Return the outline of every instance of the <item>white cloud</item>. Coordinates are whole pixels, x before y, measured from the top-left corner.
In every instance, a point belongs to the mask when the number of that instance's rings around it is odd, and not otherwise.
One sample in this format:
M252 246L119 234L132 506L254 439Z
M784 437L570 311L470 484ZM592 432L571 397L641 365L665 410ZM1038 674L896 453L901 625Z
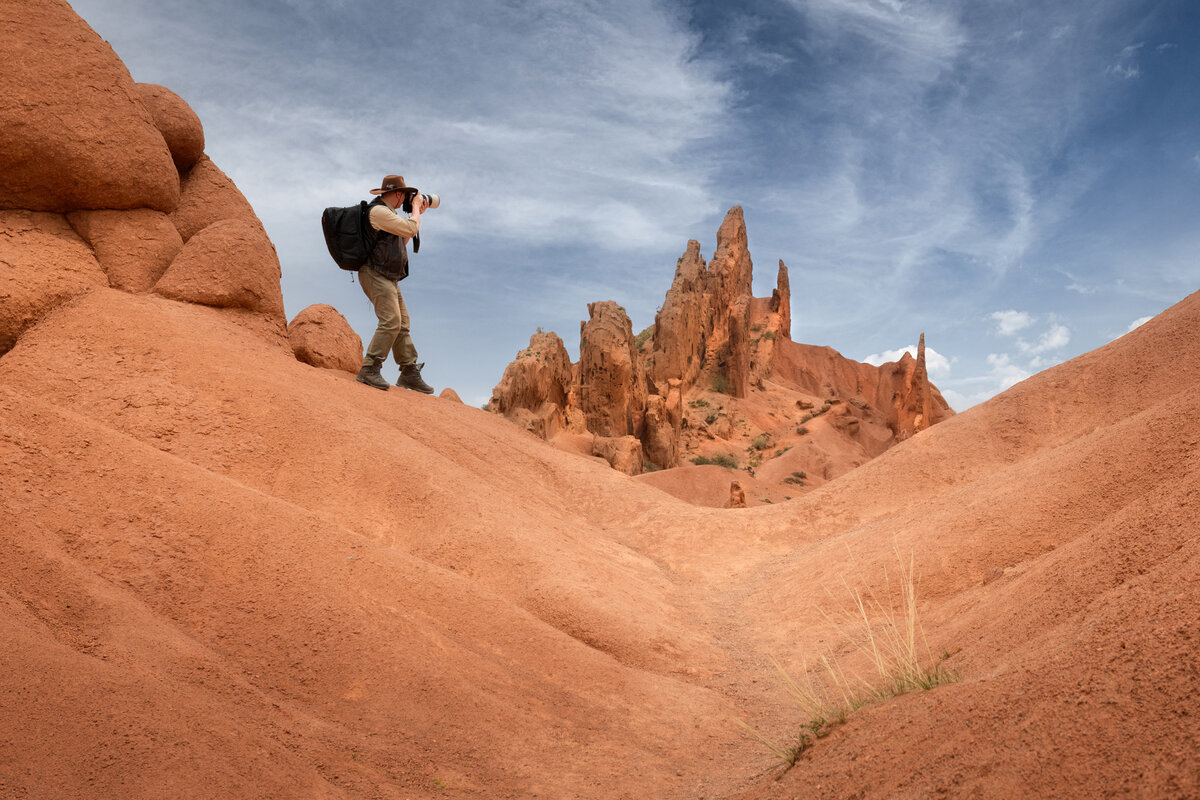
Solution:
M1036 343L1030 343L1024 340L1018 340L1017 345L1022 352L1029 355L1037 355L1066 346L1070 341L1071 335L1068 327L1054 322L1041 336Z
M925 350L927 372L931 378L936 378L949 376L951 369L951 360L927 346ZM910 346L885 351L867 356L862 360L866 363L878 366L885 363L897 361L906 353L916 358L919 349L915 344Z
M1153 315L1141 317L1130 323L1126 332L1130 332L1150 321L1153 317Z
M1011 336L1024 329L1033 325L1035 321L1033 317L1026 312L1021 312L1014 310L992 312L989 317L997 322L999 333L1006 336Z
M1004 390L1031 376L1031 372L1013 362L1007 353L989 354L986 361L991 368L990 376L999 382L1000 390Z

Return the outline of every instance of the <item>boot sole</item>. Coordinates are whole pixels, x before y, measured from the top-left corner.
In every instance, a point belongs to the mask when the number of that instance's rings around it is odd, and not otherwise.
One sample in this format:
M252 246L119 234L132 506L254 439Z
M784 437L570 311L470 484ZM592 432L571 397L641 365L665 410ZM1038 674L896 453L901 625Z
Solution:
M385 391L391 387L387 384L381 386L374 384L362 379L363 378L356 377L356 381L365 385L369 387L374 388Z

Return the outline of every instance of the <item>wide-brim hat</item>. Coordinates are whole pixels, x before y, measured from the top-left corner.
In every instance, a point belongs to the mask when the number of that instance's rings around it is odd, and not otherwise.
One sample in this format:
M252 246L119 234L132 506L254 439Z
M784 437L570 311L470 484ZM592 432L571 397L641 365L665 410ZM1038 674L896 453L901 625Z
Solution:
M408 194L415 194L419 191L415 188L406 186L403 176L397 175L388 175L383 180L380 188L370 190L370 194L379 195L395 191L403 191Z

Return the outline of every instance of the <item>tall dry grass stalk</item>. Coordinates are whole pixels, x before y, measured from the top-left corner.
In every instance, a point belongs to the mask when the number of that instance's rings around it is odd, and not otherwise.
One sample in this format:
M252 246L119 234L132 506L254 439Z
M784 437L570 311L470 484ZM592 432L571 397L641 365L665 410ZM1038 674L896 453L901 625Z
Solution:
M872 667L872 674L848 673L840 659L823 653L812 665L802 653L799 677L794 676L773 656L770 661L786 693L809 720L798 735L794 746L780 746L742 723L787 766L791 766L815 739L823 737L833 725L844 723L849 714L866 705L906 693L957 681L960 677L932 655L919 620L914 562L911 553L907 565L897 552L900 569L898 608L881 603L875 595L852 587L843 579L850 596L852 608L839 620L822 611L826 619L867 658ZM885 581L890 596L891 584L885 572Z

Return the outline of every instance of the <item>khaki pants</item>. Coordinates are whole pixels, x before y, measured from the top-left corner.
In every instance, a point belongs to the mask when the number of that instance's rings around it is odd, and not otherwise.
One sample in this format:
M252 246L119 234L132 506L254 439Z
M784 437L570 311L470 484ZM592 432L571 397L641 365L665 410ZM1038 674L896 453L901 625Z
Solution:
M371 366L377 358L381 363L386 360L389 351L393 353L396 363L402 366L415 363L418 355L410 336L410 319L396 281L387 278L369 267L359 269L359 280L364 292L373 305L378 321L378 326L365 352L363 366Z

